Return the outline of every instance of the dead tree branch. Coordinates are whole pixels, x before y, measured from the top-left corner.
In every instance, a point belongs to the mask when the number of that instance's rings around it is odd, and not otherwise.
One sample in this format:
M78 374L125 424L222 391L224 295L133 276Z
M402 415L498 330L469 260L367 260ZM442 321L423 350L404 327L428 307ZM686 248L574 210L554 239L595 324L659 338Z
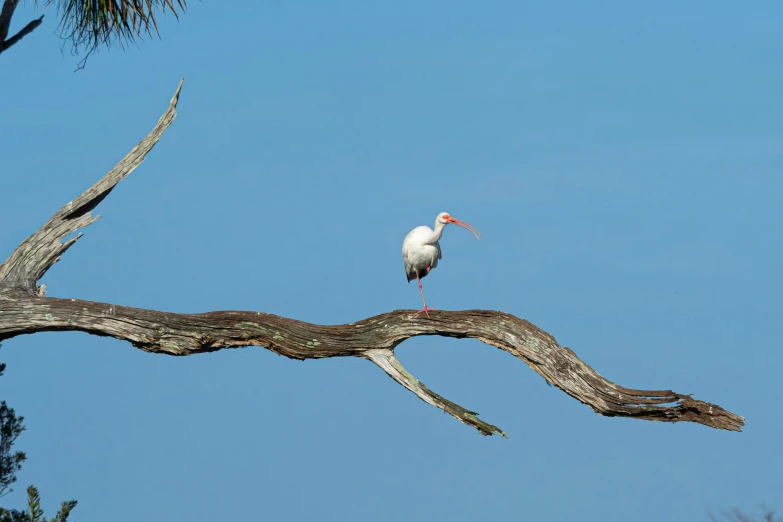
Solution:
M4 0L2 10L0 10L0 54L7 49L14 45L25 36L29 34L41 24L44 17L43 15L39 18L31 21L17 33L11 37L7 38L10 28L11 21L19 0Z
M479 420L478 415L436 394L403 368L393 351L404 340L424 335L477 339L507 352L528 365L548 382L605 416L619 416L658 421L699 423L716 429L740 431L745 419L716 405L670 391L653 391L624 388L602 377L567 348L560 346L552 336L529 322L504 312L481 310L431 312L430 318L411 317L412 311L398 310L344 325L317 325L265 313L246 311L219 311L197 314L177 314L74 299L47 298L43 287L38 287L39 279L81 235L62 243L66 237L97 220L90 213L115 186L139 165L174 119L182 81L169 105L152 131L109 172L89 189L61 209L42 227L22 243L0 267L0 341L20 335L46 331L77 331L124 340L147 352L181 356L256 345L293 359L311 359L354 356L369 360L418 397L486 435L505 434L497 427Z

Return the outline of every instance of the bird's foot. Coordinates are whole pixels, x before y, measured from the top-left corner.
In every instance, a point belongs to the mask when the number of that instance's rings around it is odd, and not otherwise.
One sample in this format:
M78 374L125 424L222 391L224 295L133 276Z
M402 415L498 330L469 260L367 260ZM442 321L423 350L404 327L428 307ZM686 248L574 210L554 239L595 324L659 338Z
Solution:
M414 316L411 317L415 317L424 312L429 319L429 317L428 311L434 311L435 309L425 306L424 308L412 315Z

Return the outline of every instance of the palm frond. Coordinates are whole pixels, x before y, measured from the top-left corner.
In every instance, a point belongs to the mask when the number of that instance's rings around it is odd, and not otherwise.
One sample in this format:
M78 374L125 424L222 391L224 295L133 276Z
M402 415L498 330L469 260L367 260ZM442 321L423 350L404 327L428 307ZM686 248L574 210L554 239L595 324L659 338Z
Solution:
M89 53L102 46L110 47L114 44L122 48L127 43L147 35L158 35L158 16L168 11L178 19L180 14L186 10L186 0L36 0L36 4L43 3L47 6L54 4L57 8L60 20L59 32L62 38L72 41L75 50L86 48Z

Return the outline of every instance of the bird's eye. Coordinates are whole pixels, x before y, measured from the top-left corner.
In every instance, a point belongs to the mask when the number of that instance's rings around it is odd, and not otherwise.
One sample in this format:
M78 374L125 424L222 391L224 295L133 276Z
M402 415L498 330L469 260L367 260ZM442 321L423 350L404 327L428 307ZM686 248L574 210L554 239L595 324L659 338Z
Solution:
M444 220L448 220L450 217L450 215L448 214L444 214L443 217Z

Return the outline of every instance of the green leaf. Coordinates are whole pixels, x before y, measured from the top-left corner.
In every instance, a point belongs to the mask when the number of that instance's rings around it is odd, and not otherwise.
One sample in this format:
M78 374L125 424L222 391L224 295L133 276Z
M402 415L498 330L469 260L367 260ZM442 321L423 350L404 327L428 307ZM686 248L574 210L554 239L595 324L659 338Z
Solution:
M61 507L54 519L52 519L52 522L66 522L71 511L75 508L77 504L77 500L70 500L62 503Z
M28 516L29 522L43 522L43 511L40 506L40 496L38 490L32 484L27 488L28 498Z

